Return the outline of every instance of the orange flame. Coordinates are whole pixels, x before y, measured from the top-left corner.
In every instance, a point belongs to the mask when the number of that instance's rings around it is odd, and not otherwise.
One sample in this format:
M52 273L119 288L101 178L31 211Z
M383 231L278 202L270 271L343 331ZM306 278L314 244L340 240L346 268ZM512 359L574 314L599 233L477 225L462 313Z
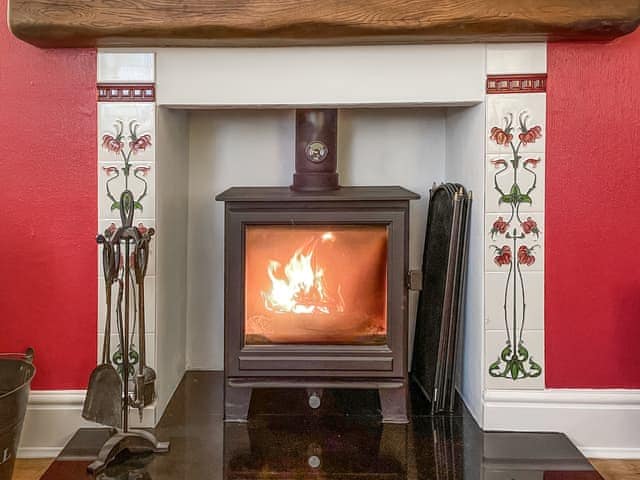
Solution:
M328 292L325 280L324 269L318 265L314 254L319 242L334 241L336 237L330 232L325 232L320 238L316 237L311 238L307 243L295 251L289 261L284 267L284 278L276 276L283 267L277 260L270 260L267 270L268 275L271 281L271 292L261 292L266 310L276 313L311 314L316 313L329 314L344 311L344 302L338 285L336 298L332 297Z

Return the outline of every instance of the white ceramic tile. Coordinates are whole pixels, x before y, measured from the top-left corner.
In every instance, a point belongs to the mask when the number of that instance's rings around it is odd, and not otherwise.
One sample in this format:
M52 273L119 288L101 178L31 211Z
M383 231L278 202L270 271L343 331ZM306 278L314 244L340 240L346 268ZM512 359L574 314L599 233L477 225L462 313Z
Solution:
M155 127L155 103L133 103L98 103L98 161L124 163L123 154L128 154L131 148L131 137L134 132L137 139L145 135L150 135L150 144L143 149L135 149L131 154L129 160L133 162L152 162L155 157L156 132ZM106 135L116 138L120 132L122 135L121 144L122 152L114 152L104 145Z
M520 156L525 157L531 152L545 152L546 120L546 93L529 93L523 94L487 95L487 127L486 136L487 154L511 154L513 148L508 144L498 143L490 137L494 127L505 131L510 124L513 129L510 133L515 147L519 144L522 132L521 119L528 130L536 127L540 127L541 138L520 147Z
M146 358L146 364L152 368L156 369L155 338L155 334L151 333L145 334ZM117 350L119 343L119 338L118 334L112 334L110 344L110 359ZM99 364L102 360L102 353L104 338L104 334L100 333L98 336L98 351L97 360ZM137 334L134 343L136 351L138 351L137 345L138 343Z
M490 272L485 274L485 330L506 330L504 305L506 299L507 325L512 329L513 317L513 277L509 278L506 272ZM522 276L525 297L524 322L524 328L532 330L542 330L544 326L544 272L524 272ZM521 328L522 316L522 288L516 276L517 328Z
M547 44L543 42L541 43L499 43L487 44L487 74L526 74L547 73Z
M525 223L529 218L536 223L539 231L538 236L533 233L526 234L524 239L517 239L515 251L514 252L513 239L506 238L507 232L513 232L513 228L517 228L517 235L521 234L523 230L522 226L511 223L504 235L499 233L492 238L491 233L492 226L500 214L485 214L485 272L508 272L509 268L509 264L498 265L495 260L496 254L495 248L502 248L506 246L510 248L512 255L517 256L519 248L523 246L531 250L529 254L536 258L531 265L520 264L521 272L538 271L544 270L544 215L541 213L528 213L520 216ZM504 217L505 222L509 220L508 216Z
M545 153L528 152L522 159L518 173L518 184L522 192L526 193L535 184L535 188L529 193L533 203L522 203L519 209L523 212L544 211L545 199ZM497 176L498 185L503 192L508 193L513 185L514 175L510 161L512 157L510 155L490 154L486 156L486 196L485 211L505 213L511 211L510 204L498 202L501 196L494 186L495 173L505 168L500 164L491 163L502 160L506 161L509 168ZM527 162L527 168L535 173L535 175L524 169L524 162Z
M106 52L99 52L97 62L97 82L102 83L150 83L155 81L154 53Z
M155 333L156 307L156 281L154 276L149 276L145 278L145 323L146 333ZM98 332L103 334L104 330L106 317L106 292L104 278L99 278L98 305ZM112 309L111 313L112 319L112 324L111 326L112 332L116 332L116 303L118 288L116 283L112 287ZM133 313L133 301L132 303L132 315Z
M485 333L485 346L486 358L484 367L486 388L490 390L495 389L544 389L544 377L545 373L544 354L544 332L541 330L525 330L522 335L524 346L529 354L529 358L539 365L542 369L540 376L533 378L521 378L514 380L510 378L496 377L490 375L489 372L490 365L499 359L500 354L507 343L505 330L492 330ZM524 364L528 372L530 367L529 359Z
M148 265L147 270L147 276L154 276L156 272L156 260L157 240L155 234L150 244ZM98 221L98 233L103 234L110 225L119 225L120 221L117 219L104 219ZM155 219L141 218L134 218L134 225L146 228L156 228ZM97 244L97 250L98 272L99 277L103 277L102 254L102 248Z
M113 197L118 201L125 188L125 177L120 163L114 162L99 162L98 167L98 204L99 218L106 220L114 219L120 221L120 212L118 208L113 209L113 200L107 195L107 184ZM134 195L134 199L139 202L142 208L135 211L135 218L155 218L155 165L151 163L141 162L131 164L128 187ZM115 172L119 173L118 177Z

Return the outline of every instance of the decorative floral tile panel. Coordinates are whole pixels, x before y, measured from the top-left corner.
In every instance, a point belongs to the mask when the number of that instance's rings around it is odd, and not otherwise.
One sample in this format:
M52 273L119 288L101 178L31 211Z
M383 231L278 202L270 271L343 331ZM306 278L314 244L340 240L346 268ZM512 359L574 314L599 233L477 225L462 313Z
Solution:
M542 93L522 94L488 95L487 100L487 137L485 215L485 352L487 388L544 388L543 364L544 332L544 184L546 95Z

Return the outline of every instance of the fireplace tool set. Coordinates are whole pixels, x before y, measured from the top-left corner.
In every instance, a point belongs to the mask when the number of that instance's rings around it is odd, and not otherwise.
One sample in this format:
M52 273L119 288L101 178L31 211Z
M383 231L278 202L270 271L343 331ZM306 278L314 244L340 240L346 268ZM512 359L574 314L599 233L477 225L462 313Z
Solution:
M150 242L155 229L141 229L133 225L134 209L134 197L131 191L125 189L120 198L121 227L114 229L108 228L103 235L98 235L96 242L102 246L102 265L106 291L106 317L102 361L91 374L82 414L83 418L114 428L114 433L102 447L96 460L88 466L88 471L95 474L100 472L121 452L125 450L134 453L151 452L160 453L169 451L169 442L159 442L151 433L139 429L131 430L129 426L129 408L136 408L142 421L143 409L155 400L155 371L146 364L145 329L144 282L148 266ZM117 286L117 299L115 305L117 331L120 347L110 359L112 297L113 285ZM133 339L137 329L139 353L135 352Z
M458 347L463 306L467 256L468 228L471 200L471 196L461 184L447 183L432 188L430 192L428 217L423 259L423 284L419 299L413 355L412 378L422 391L431 401L432 413L452 413L455 406L455 387L457 371Z

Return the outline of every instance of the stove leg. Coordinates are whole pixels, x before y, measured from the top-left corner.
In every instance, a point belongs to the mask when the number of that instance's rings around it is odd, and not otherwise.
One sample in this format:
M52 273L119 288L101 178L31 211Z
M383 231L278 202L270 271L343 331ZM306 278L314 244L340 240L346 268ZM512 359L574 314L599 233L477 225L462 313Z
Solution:
M225 410L224 420L228 422L245 422L247 421L252 392L252 388L234 387L226 385L225 390L224 408Z
M389 423L404 424L408 423L407 410L408 395L407 386L405 384L400 388L379 388L379 395L382 414L382 419L383 423Z

